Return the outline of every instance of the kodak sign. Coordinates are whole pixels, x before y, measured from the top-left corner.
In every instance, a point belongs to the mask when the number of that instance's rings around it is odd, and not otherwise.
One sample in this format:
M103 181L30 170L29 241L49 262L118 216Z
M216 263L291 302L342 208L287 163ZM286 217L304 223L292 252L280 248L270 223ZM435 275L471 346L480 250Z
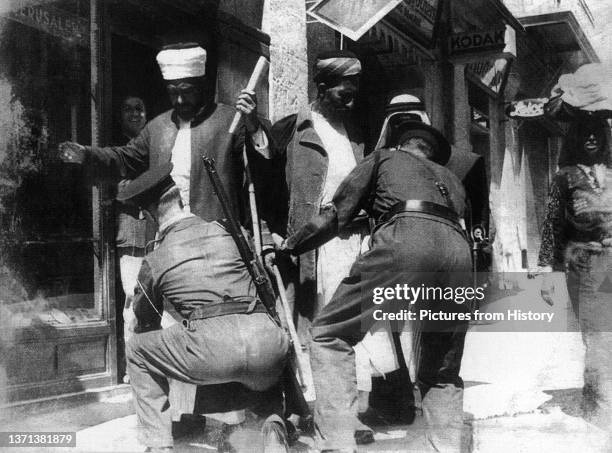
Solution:
M515 53L515 36L514 29L508 26L489 30L474 31L460 34L452 35L449 39L449 55L477 54L494 51Z

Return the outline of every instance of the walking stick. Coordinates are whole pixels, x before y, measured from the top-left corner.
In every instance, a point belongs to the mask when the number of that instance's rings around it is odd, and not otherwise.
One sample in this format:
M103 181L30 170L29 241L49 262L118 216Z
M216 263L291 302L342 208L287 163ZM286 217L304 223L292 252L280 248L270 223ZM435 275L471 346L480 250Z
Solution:
M256 88L264 74L268 71L269 64L268 60L264 56L260 56L257 62L253 72L246 87L247 90L252 91ZM235 134L243 115L242 112L237 112L234 117L229 129L229 134Z
M252 230L253 235L254 245L256 254L261 258L262 256L262 243L260 225L255 194L254 186L249 167L246 144L243 147L243 153L244 167L246 178L249 201L249 205L251 217L253 232Z
M293 343L296 362L295 366L301 387L306 401L311 402L315 400L316 396L314 391L313 380L310 370L309 360L304 352L292 318L292 311L288 301L280 272L277 266L274 263L271 267L276 281L280 299L282 304L286 323Z
M308 359L303 352L295 326L292 319L292 312L290 309L282 279L278 269L275 264L272 269L272 274L276 281L279 295L285 316L286 325L289 332L293 347L293 352L290 357L300 388L304 394L305 401L314 401L314 385L306 385L305 375L304 370L310 370ZM262 261L262 246L261 231L254 186L250 170L245 140L243 148L243 159L249 199L249 203L255 252ZM246 89L253 92L269 68L269 61L263 56L259 58L248 83ZM237 112L229 128L228 133L235 134L243 115L241 112ZM312 376L308 382L312 383Z
M292 317L292 311L288 302L285 289L281 275L277 266L274 263L271 267L273 277L274 277L285 316L285 322L288 329L293 344L294 356L294 365L300 386L306 401L314 401L315 397L313 385L312 376L310 376L306 380L305 370L310 370L309 361L302 348ZM245 145L243 151L243 156L249 196L249 204L251 216L255 250L263 263L262 250L261 231L254 186L248 164L248 159Z
M253 184L249 168L245 142L243 149L243 157L245 172L247 180L249 197L249 203L252 222L254 243L256 252L261 258L262 248L261 237L258 214L256 206L254 185ZM246 90L254 91L269 68L269 62L265 57L260 56L246 86ZM241 120L243 116L243 112L236 112L228 131L232 135L236 133Z

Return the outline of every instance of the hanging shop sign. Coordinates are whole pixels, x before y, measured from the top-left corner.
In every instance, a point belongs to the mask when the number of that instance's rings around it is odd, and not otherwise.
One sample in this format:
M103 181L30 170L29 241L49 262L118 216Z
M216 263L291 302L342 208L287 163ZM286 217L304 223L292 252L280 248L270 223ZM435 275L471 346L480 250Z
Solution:
M368 31L372 27L403 1L401 0L322 0L308 10L308 14L317 20L327 25L353 40L356 41Z
M450 58L454 61L461 61L480 60L487 57L510 58L516 57L516 32L510 25L486 30L475 31L451 35L448 40L448 49Z
M480 84L484 88L488 89L491 93L496 95L500 93L502 89L506 79L510 64L508 58L500 58L496 59L485 59L467 63L466 66L466 72L469 77Z
M513 27L506 25L486 30L475 31L452 35L448 41L448 48L449 58L454 64L466 64L466 74L474 81L493 95L499 95L503 90L512 59L516 58L516 33Z
M355 41L359 40L362 36L383 19L383 18L404 33L414 35L426 44L431 42L437 20L441 0L321 0L308 10L308 14L312 17Z
M422 43L428 46L432 43L435 29L438 19L438 12L440 4L440 0L405 0L388 15L386 19L397 28L411 35Z
M523 120L526 119L539 119L544 117L545 113L545 105L549 102L549 98L529 98L511 102L508 106L505 111L510 118Z
M22 2L23 7L18 3L9 11L3 15L15 21L78 45L85 46L89 46L89 22L83 18L46 4L27 4L30 2Z

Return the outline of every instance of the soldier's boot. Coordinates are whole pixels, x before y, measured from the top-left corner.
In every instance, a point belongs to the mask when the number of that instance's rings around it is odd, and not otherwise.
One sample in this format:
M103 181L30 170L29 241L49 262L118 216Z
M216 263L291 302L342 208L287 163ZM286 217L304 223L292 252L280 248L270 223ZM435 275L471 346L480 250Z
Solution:
M287 437L287 431L283 419L275 414L268 417L264 422L261 430L263 443L263 453L289 453L289 449Z

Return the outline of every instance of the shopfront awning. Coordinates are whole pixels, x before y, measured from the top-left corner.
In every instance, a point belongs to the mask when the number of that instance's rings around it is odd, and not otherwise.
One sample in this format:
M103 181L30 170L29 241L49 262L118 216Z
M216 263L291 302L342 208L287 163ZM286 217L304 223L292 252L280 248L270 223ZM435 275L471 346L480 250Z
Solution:
M526 29L529 34L534 34L536 39L542 39L551 45L554 51L558 53L578 54L579 60L578 64L582 64L600 61L598 56L573 13L569 11L553 13L525 17L518 19Z

